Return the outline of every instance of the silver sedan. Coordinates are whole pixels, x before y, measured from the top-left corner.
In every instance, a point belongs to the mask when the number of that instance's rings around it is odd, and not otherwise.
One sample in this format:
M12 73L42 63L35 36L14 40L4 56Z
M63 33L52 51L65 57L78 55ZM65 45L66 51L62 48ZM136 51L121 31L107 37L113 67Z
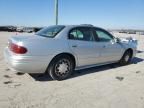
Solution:
M86 68L103 65L118 62L122 65L127 65L136 54L137 43L135 40L131 39L122 39L116 38L111 34L105 30L101 28L92 26L93 25L57 25L55 26L51 26L43 29L38 32L34 35L30 36L15 36L11 37L8 41L8 45L5 49L4 53L6 62L7 62L9 67L13 70L23 73L48 73L55 80L63 80L69 77L73 71L74 70Z

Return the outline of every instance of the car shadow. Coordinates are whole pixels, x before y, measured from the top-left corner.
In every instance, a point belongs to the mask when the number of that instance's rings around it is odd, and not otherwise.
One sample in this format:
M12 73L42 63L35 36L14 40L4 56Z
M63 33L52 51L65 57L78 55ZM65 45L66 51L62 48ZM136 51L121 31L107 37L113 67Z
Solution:
M144 53L144 51L137 50L137 53Z
M123 67L118 64L118 63L115 63L111 64L100 66L90 68L79 70L78 70L75 72L73 73L75 74L70 77L71 78L77 77L89 74L98 72L102 72L106 70L117 68L121 67ZM140 62L144 61L144 59L136 57L134 58L133 59L129 65L136 64Z
M34 79L36 80L34 81L44 81L42 82L47 81L53 81L52 78L48 75L50 74L28 74Z
M134 57L131 62L131 64L136 64L140 62L144 61L144 59L138 57Z
M79 77L85 75L94 73L99 72L104 72L102 71L116 68L121 67L118 63L114 63L112 64L111 64L100 66L90 68L78 70L74 71L70 78L67 79L71 79L76 77ZM28 74L37 81L53 81L49 75L47 74ZM134 58L133 59L129 65L134 64L136 64L140 62L144 61L144 59L136 57Z

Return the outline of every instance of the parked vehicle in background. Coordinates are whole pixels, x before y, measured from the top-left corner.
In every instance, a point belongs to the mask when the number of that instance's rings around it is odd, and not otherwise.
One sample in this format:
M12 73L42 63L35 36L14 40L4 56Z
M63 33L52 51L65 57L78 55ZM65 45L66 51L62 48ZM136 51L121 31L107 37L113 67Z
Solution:
M121 30L120 29L119 33L127 33L127 31Z
M16 32L16 27L12 26L8 26L8 32Z
M144 32L141 32L140 35L144 35Z
M16 30L16 27L12 26L0 26L0 31L13 32L17 31Z
M8 63L10 68L18 72L25 73L47 73L55 80L63 80L67 78L72 74L73 70L76 70L86 68L103 65L118 62L122 65L125 65L129 63L133 57L135 57L137 50L137 41L131 38L129 39L122 39L116 38L111 34L105 30L101 28L92 26L93 25L68 25L70 26L62 25L57 25L55 26L51 26L43 29L38 32L34 35L30 36L14 36L10 38L8 42L8 46L5 49L4 53L6 62Z
M24 29L23 27L23 32L31 33L34 32L34 28L30 27L25 27Z
M0 26L0 31L8 31L8 28L4 26Z
M19 32L23 32L24 31L24 27L17 27L16 31Z
M43 27L34 27L34 32L36 32L40 31Z
M129 31L126 33L131 34L136 34L136 31Z

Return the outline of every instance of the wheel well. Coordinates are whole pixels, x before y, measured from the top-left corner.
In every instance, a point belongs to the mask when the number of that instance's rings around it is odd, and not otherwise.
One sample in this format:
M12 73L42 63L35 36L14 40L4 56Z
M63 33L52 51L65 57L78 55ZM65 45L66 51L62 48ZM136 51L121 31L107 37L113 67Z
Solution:
M131 58L133 55L133 49L130 48L125 51L125 52L129 51L131 54Z
M68 53L61 53L57 55L53 57L53 58L49 64L49 66L51 62L57 57L62 55L69 56L74 63L74 69L76 65L76 61L75 58L72 54Z

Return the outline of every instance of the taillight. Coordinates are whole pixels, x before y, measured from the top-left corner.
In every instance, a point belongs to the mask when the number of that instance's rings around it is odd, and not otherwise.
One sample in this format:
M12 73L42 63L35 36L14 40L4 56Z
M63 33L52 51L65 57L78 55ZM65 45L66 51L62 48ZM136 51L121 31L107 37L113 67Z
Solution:
M9 49L13 52L17 54L24 54L28 51L27 50L25 47L15 44L11 42L9 44Z

